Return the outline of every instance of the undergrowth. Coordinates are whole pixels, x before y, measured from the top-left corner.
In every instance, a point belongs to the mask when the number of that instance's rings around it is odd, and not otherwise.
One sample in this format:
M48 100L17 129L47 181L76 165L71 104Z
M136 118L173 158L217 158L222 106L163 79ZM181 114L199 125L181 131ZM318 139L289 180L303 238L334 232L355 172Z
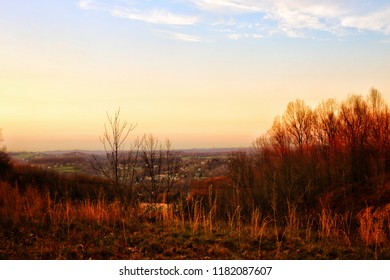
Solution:
M56 201L52 199L49 193L40 192L33 187L27 187L23 192L7 183L0 183L0 258L5 259L390 259L389 241L390 221L390 208L374 209L368 207L356 213L338 214L324 208L319 213L303 214L290 207L286 215L280 219L257 208L253 209L249 217L244 217L239 206L229 212L226 219L216 219L216 199L208 201L208 208L201 200L172 204L162 207L152 204L145 211L145 205L126 204L116 200L108 200L102 195L97 199L86 199L77 201L64 199Z

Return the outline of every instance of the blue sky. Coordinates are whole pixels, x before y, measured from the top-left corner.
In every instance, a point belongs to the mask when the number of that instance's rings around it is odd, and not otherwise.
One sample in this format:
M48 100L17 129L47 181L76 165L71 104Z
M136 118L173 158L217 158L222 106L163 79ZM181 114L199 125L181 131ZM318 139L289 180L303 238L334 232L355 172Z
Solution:
M0 124L9 150L86 149L100 148L99 140L107 112L112 113L121 106L123 118L138 125L135 134L152 133L162 139L170 138L175 148L246 146L270 127L275 116L282 114L289 102L299 98L313 107L326 98L344 99L350 94L366 95L371 87L376 87L390 102L390 1L284 0L277 1L219 0L134 1L130 0L104 1L100 0L62 1L54 0L0 1Z

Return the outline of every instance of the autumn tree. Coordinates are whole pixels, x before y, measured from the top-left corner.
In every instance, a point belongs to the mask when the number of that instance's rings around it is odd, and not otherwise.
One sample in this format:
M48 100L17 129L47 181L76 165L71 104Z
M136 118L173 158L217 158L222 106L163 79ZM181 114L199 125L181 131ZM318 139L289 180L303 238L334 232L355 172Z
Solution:
M310 107L305 104L303 100L298 100L289 103L285 112L282 118L287 132L291 135L292 143L298 148L300 152L304 152L304 148L307 148L311 142L313 138L313 132L314 116Z
M369 124L368 139L368 147L370 158L370 169L371 175L375 177L378 187L383 187L384 180L384 176L386 172L386 159L388 158L390 132L390 113L388 107L381 94L378 90L372 88L368 96L367 102L370 126Z
M368 174L368 152L369 127L370 125L368 115L369 112L367 102L359 95L351 95L347 100L342 103L340 109L340 127L344 148L346 149L349 162L349 171L351 182L364 182Z
M282 122L280 117L279 116L274 119L274 120L273 124L270 130L268 130L267 134L269 138L269 143L273 148L275 152L279 156L282 161L286 159L290 155L292 146L292 140L286 128Z
M328 100L321 102L314 111L315 116L315 123L314 134L316 145L318 149L324 173L324 183L326 188L330 188L334 184L337 177L337 167L341 163L335 159L340 155L341 151L338 146L340 126L339 125L339 106L335 99L328 99Z
M254 185L254 172L253 159L248 153L244 152L238 152L231 155L229 159L228 166L229 174L231 179L233 191L233 195L232 200L233 208L236 209L239 207L245 211L248 212L253 205L258 205L257 196L255 193L256 189Z
M339 122L338 117L338 105L335 99L329 99L328 100L321 102L315 110L314 112L316 121L315 122L315 137L318 142L318 144L324 147L332 147L336 144L338 129Z
M282 117L283 126L288 138L291 139L291 145L292 147L290 155L284 165L288 169L285 186L282 188L289 205L294 205L296 208L306 197L311 196L316 187L318 179L318 168L317 151L315 145L315 130L316 116L313 111L303 100L298 99L289 103Z
M304 197L308 192L314 179L312 179L313 167L315 167L308 152L313 141L313 121L314 117L310 108L301 101L298 100L289 104L286 111L282 117L276 117L271 128L267 132L266 134L256 139L252 146L252 160L248 158L245 162L236 160L236 164L249 171L248 162L252 162L253 167L252 184L256 188L252 193L257 202L272 208L275 214L281 214L290 207L297 207L302 204ZM240 170L237 166L235 169Z

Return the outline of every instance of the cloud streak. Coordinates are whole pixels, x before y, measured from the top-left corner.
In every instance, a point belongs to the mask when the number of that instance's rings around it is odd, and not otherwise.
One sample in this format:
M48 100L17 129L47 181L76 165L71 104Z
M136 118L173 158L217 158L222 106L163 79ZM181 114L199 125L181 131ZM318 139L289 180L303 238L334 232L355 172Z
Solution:
M195 16L189 16L177 14L171 12L167 10L161 9L155 9L147 11L140 11L136 9L124 9L116 8L112 10L112 15L115 16L125 18L132 20L136 20L143 21L149 23L155 24L172 25L193 25L198 22L198 18Z
M256 1L246 0L242 1L238 0L192 0L193 4L199 8L203 10L209 11L217 13L233 13L235 14L248 13L263 12L265 5L264 7L263 1Z
M234 33L227 35L227 38L233 40L237 40L246 38L259 39L263 38L264 36L260 34L256 34L252 33L253 34L244 33L240 34Z
M189 42L201 42L206 41L205 39L201 37L183 33L170 31L163 30L159 30L155 32L158 34L160 34L161 37L171 39L178 41Z

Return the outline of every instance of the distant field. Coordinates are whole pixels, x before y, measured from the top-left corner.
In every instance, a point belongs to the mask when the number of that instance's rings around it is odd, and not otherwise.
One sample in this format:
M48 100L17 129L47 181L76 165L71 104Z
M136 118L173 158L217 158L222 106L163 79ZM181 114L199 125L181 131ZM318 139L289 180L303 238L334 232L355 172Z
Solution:
M53 169L59 172L64 173L75 173L83 171L78 167L72 166L60 166L58 167L54 167Z
M29 152L15 152L10 154L10 155L14 161L24 164L29 164L42 167L46 169L54 170L61 173L82 173L90 175L94 175L94 171L90 164L91 160L91 151L49 151L41 153ZM233 150L227 149L211 149L205 150L201 149L197 150L182 151L178 151L181 160L187 164L191 171L191 174L185 174L187 176L199 178L201 173L203 177L209 177L213 169L215 169L226 164L228 158ZM93 153L105 160L105 154L101 151L97 151ZM208 165L212 163L212 167Z
M18 152L14 153L11 153L10 156L14 159L22 161L26 161L30 159L36 155L36 153L32 152Z

